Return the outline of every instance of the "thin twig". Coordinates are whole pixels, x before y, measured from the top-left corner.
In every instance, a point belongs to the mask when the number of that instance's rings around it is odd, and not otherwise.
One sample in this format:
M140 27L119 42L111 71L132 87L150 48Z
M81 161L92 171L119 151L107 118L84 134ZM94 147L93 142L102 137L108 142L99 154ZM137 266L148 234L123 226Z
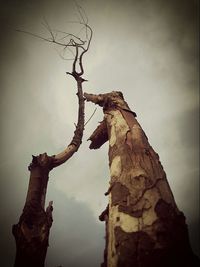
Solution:
M62 55L60 51L55 47L54 48L60 57L61 59L70 61L74 61L74 57L72 58L65 58L64 55ZM68 46L67 48L69 49ZM64 49L65 49L65 48L64 47ZM62 51L63 51L63 50L62 49Z
M85 121L84 128L92 118L94 115L97 109L96 107L92 114L86 122Z
M48 39L38 34L36 34L26 31L21 30L17 30L18 32L25 33L41 40L48 42L61 48L59 52L54 46L60 57L66 60L73 60L72 67L72 72L65 72L72 76L76 80L77 84L77 92L79 108L78 111L78 118L75 131L71 143L66 147L64 151L54 156L53 159L52 168L56 167L60 165L69 159L78 149L81 144L84 128L94 115L96 111L96 108L85 124L84 122L84 116L85 100L83 96L82 83L86 81L82 76L84 73L83 62L83 57L88 50L90 46L93 35L92 28L88 24L88 19L83 8L80 5L76 4L79 16L79 22L72 22L80 25L81 29L77 35L70 33L58 30L52 29L44 17L43 24L49 35ZM65 53L70 52L74 59L68 58L70 59L65 58ZM84 27L86 35L82 34L81 36L79 35ZM79 68L79 72L78 73L77 68ZM85 38L81 38L83 36Z
M53 33L48 23L44 17L44 23L41 24L48 30L51 35L53 41L55 41L55 38Z
M81 42L80 46L81 45L84 45L86 41L84 41L79 37L73 34L58 30L53 30L56 31L58 33L62 33L67 35L58 40L62 40L69 37L73 37Z
M64 47L68 46L73 47L75 47L75 44L71 44L70 42L70 44L66 44L59 42L58 41L46 38L45 38L41 36L27 31L16 29L16 31L23 33L25 33L32 36L42 40L45 41L50 42L48 43L53 43Z
M63 48L61 53L56 48L56 50L61 58L65 60L72 60L69 56L69 58L65 56L65 53L70 52L73 57L74 61L73 62L72 74L76 76L76 77L80 77L84 74L83 63L83 57L84 55L88 50L90 46L93 35L93 33L92 29L88 24L88 19L84 10L77 2L75 2L79 17L79 21L71 22L72 23L78 23L79 25L83 25L83 26L77 35L63 31L52 29L46 19L46 18L43 19L43 23L42 24L48 32L50 36L49 38L43 37L43 36L26 31L21 30L17 30L17 31L28 34L41 40L54 44ZM82 31L84 27L85 31L85 40L78 35L82 32ZM77 67L79 68L79 72L77 71Z

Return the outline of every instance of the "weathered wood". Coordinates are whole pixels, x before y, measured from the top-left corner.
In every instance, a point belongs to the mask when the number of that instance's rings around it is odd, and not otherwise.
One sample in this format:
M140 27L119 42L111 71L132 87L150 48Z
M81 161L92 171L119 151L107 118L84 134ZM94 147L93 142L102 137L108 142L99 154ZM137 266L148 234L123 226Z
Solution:
M48 185L49 173L53 168L57 167L67 161L77 151L81 144L84 128L84 110L85 106L84 101L82 87L82 83L84 80L80 75L74 72L72 76L76 79L78 92L77 93L79 105L78 112L78 120L72 140L65 150L53 156L49 156L45 153L38 156L33 156L32 162L29 167L30 175L28 190L25 205L21 216L17 225L13 225L12 231L16 242L16 254L14 267L44 267L48 244L50 229L53 221L52 216L53 207L51 201L45 212L45 202L47 186Z
M46 210L44 209L45 203L46 192L49 172L52 168L53 157L50 157L45 153L35 157L34 155L32 162L29 167L30 173L30 177L28 190L25 205L21 216L20 217L18 224L14 225L12 230L16 241L16 250L15 267L23 267L27 266L34 267L43 267L44 265L47 250L48 246L49 234L53 219L52 218L52 202L50 202Z
M88 19L85 12L82 7L76 4L77 10L80 18L79 23L81 27L84 26L86 35L84 40L74 34L61 32L62 31L52 30L46 21L44 21L44 25L48 32L49 32L50 38L45 38L42 36L25 31L18 30L42 40L58 46L63 49L62 58L69 47L73 57L71 72L66 72L66 74L70 75L75 79L77 86L78 108L78 117L76 126L72 140L68 146L61 152L56 155L50 157L45 153L33 158L31 165L28 167L31 173L29 183L26 201L23 211L18 223L12 228L16 243L16 250L15 267L43 267L45 263L45 259L48 245L49 233L52 222L52 211L53 209L51 201L46 211L44 209L49 172L54 168L59 166L72 157L79 148L82 142L83 133L85 124L84 123L85 116L84 112L85 108L85 100L83 96L82 83L88 81L82 77L84 75L83 58L88 51L89 50L93 34L93 30L88 23ZM58 34L64 34L61 39Z
M130 110L126 102L124 101L122 93L118 92L112 92L104 95L93 95L85 93L84 95L87 101L90 101L103 107L104 115L104 119L106 123L109 140L109 163L111 179L110 182L110 187L107 193L109 196L109 208L105 216L105 211L100 217L101 221L105 217L106 224L106 253L102 266L111 267L149 267L190 266L197 266L198 260L193 254L189 244L188 231L183 213L179 211L176 204L158 156L150 145L144 132L135 118L136 114ZM97 137L93 133L93 140Z

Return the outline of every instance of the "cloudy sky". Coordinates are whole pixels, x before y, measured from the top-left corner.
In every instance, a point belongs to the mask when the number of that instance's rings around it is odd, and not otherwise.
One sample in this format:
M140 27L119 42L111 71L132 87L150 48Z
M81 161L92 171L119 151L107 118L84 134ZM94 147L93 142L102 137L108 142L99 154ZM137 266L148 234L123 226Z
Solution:
M197 0L125 0L121 1L115 0L100 1L96 0L80 0L79 2L87 13L94 34L90 50L84 59L85 77L89 82L84 84L84 90L93 93L102 93L117 90L122 91L130 107L137 113L138 119L148 137L151 144L160 157L179 208L185 213L189 227L191 242L195 252L199 254L199 124L199 104L197 22ZM63 0L45 0L41 1L31 0L2 0L0 5L1 39L0 45L1 79L0 113L1 137L0 183L1 261L3 267L10 267L14 263L15 245L11 230L12 224L17 223L24 204L29 178L27 167L31 160L31 155L46 152L50 155L58 153L71 141L77 116L76 84L71 77L66 76L65 72L71 70L71 62L61 59L53 46L25 34L15 32L16 28L47 36L41 24L45 16L51 27L66 31L75 30L69 21L77 19L77 12L73 1ZM47 200L54 200L54 221L51 229L50 242L46 263L46 267L55 267L61 265L65 267L98 267L103 258L104 240L104 224L98 221L98 216L106 206L107 200L103 193L107 191L109 179L107 143L98 151L89 151L87 139L102 118L102 110L98 109L86 128L83 143L78 152L64 165L52 171L49 182ZM89 102L86 107L87 119L95 109Z

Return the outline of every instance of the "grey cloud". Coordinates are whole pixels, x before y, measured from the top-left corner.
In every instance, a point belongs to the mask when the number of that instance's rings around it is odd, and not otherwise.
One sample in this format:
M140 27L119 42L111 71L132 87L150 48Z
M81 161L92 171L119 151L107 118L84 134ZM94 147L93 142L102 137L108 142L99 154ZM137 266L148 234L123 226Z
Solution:
M104 240L104 225L96 220L88 206L82 203L78 202L73 199L68 198L62 193L61 193L50 186L49 189L49 198L54 200L54 209L53 214L54 220L52 232L50 236L50 246L48 252L47 262L46 267L54 267L59 265L66 266L75 267L82 266L86 266L90 267L99 266L103 258Z
M179 133L180 135L181 141L187 149L194 149L198 150L199 144L199 110L196 106L196 108L189 110L185 113L180 115L176 120L177 124L177 128L179 129ZM198 152L197 150L197 154L198 156Z

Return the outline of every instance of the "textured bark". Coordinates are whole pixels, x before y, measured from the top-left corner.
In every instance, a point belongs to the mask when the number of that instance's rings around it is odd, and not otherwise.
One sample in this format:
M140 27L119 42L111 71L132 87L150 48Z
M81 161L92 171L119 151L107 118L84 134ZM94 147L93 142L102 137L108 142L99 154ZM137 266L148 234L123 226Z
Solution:
M118 92L112 92L108 94L100 95L83 94L87 100L95 103L103 107L109 142L109 163L111 179L110 186L106 195L109 195L109 207L106 213L102 213L100 219L106 221L106 252L104 256L104 262L101 266L108 267L146 267L193 266L197 266L198 260L193 254L189 244L188 231L184 215L178 209L166 178L166 175L160 162L159 157L151 147L144 132L136 119L136 114L130 110L126 102L124 101L122 93ZM94 140L96 144L95 132L93 133L90 147L93 147ZM98 131L98 136L102 136Z

